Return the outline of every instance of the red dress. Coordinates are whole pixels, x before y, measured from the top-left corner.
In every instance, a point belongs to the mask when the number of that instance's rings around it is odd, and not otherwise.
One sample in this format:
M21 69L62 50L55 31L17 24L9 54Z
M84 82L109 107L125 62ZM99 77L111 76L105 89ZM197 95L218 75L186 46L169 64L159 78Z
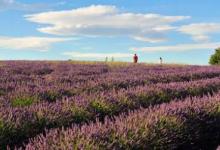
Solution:
M136 55L133 57L134 63L137 63L138 61L138 56Z

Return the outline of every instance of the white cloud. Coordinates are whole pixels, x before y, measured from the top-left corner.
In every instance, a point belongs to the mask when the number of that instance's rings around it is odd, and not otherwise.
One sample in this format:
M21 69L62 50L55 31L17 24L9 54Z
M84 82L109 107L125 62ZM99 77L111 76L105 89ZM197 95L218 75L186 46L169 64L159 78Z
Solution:
M94 37L99 36L106 36L110 37L117 36L124 36L132 38L138 40L148 42L160 42L166 40L165 34L170 31L175 29L172 25L172 23L186 19L191 18L188 16L164 16L157 14L126 13L121 12L114 6L96 5L92 5L92 6L70 10L60 11L56 11L46 12L28 15L25 16L27 20L37 23L46 25L38 29L40 32L58 35L73 36L77 35Z
M72 57L73 58L99 58L97 59L109 57L110 59L110 57L119 58L127 58L132 56L132 54L126 53L89 53L73 52L66 52L62 53L63 55Z
M219 33L220 33L220 23L199 23L195 24L191 24L182 26L177 30L185 34L191 35L193 40L195 41L199 41L206 42L210 40L210 34Z
M29 11L38 11L48 9L53 5L51 5L44 3L31 3L31 4L19 2L16 0L0 0L0 11L5 10L14 10Z
M146 52L158 52L175 51L185 51L196 50L211 49L209 50L214 49L220 47L220 42L215 42L217 43L210 43L194 44L183 44L168 46L163 46L147 47L138 47L130 48L130 50Z
M8 49L23 50L30 50L43 51L47 51L50 47L53 44L59 42L63 42L68 40L72 40L69 38L56 38L38 37L0 37L0 48Z
M166 41L166 38L161 36L162 37L147 37L137 36L132 37L136 40L143 41L144 42L157 43L161 42Z

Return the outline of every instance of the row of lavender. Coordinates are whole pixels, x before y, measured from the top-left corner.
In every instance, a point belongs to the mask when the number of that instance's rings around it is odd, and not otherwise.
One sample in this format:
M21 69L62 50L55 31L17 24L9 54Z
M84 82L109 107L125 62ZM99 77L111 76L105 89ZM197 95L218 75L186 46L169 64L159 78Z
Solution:
M104 123L98 121L95 123L91 123L88 125L78 126L74 126L66 130L57 129L49 131L46 135L41 135L29 141L29 144L25 145L25 150L52 149L97 149L142 149L213 149L218 146L220 138L220 92L218 94L212 97L207 96L189 99L188 97L185 101L177 102L172 102L168 104L164 104L146 109L142 109L128 114L123 114L113 119L105 119Z
M67 127L74 123L77 124L82 124L86 122L95 121L97 117L98 119L103 120L107 116L115 116L121 113L125 113L129 110L140 109L138 108L142 107L146 108L152 105L170 102L172 100L180 100L183 98L190 96L200 96L208 94L213 94L220 89L220 78L215 78L211 79L201 80L196 81L186 82L174 82L166 84L159 84L148 86L141 86L124 90L114 91L108 92L98 96L94 94L95 95L86 95L78 97L74 97L73 99L63 99L62 101L58 101L54 103L43 102L29 107L23 107L15 108L11 107L0 109L1 126L0 131L0 144L3 148L7 145L13 146L19 144L26 141L30 137L32 137L37 134L43 132L45 128L49 129L59 127Z
M27 139L43 132L45 128L49 129L59 127L68 127L73 123L81 125L86 122L95 121L98 117L101 121L107 116L114 116L127 111L162 103L169 102L173 99L182 98L189 96L201 96L205 94L217 92L220 87L220 80L218 77L220 74L220 69L217 67L202 67L194 66L178 67L134 65L130 65L122 67L112 67L105 64L98 64L86 65L55 62L51 63L39 62L2 62L0 65L0 71L1 75L0 84L0 147L4 148L8 145L12 146L17 145L27 141ZM189 82L180 82L182 81L191 81Z
M217 67L200 67L196 66L178 67L145 66L145 65L118 67L113 68L103 64L83 65L77 64L73 64L65 62L61 63L29 62L4 62L0 67L1 76L0 81L0 106L4 107L13 106L23 106L30 105L44 101L51 102L62 99L66 97L73 97L86 94L95 93L93 92L99 93L111 90L127 89L132 87L148 85L158 83L164 83L198 80L198 79L218 77L220 74L220 69ZM16 101L27 99L28 102L20 103Z

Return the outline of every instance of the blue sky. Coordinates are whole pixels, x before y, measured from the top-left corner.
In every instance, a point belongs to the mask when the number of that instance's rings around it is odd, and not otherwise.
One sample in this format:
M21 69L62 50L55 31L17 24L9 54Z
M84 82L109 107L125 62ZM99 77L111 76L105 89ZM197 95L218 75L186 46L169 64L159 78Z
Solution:
M93 1L84 0L0 0L0 59L20 59L43 60L47 59L52 60L65 60L69 59L86 60L105 60L105 56L112 57L116 60L125 61L132 61L132 54L137 53L141 62L158 63L159 57L163 58L164 62L171 63L200 64L208 64L208 60L214 49L220 46L220 20L219 22L220 13L219 9L220 1L216 0L209 1L205 0L177 0L173 1L169 0L140 0L136 1L132 0L95 0Z

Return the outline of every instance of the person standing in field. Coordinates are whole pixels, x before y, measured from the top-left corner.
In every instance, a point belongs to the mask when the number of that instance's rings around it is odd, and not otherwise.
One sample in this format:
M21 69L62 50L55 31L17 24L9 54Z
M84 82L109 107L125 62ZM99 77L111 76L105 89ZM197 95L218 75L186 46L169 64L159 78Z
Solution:
M108 62L108 57L106 57L105 60L105 62Z
M137 54L134 54L133 59L134 63L137 63L138 62L138 58Z
M160 63L162 66L163 61L162 57L160 57Z
M112 57L111 61L114 62L114 57Z

